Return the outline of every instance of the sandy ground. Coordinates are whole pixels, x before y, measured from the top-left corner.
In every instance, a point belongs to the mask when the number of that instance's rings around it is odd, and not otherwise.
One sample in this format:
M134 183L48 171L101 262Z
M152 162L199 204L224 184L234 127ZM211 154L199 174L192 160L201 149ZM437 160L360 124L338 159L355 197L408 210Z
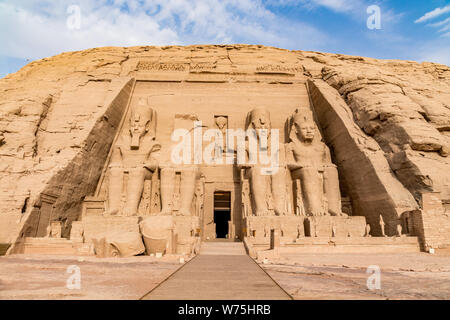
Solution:
M407 254L301 254L288 257L288 260L278 263L260 264L275 281L295 299L450 299L450 254L444 253L437 255L432 255L425 253L412 253ZM369 290L367 286L367 280L374 273L367 273L367 268L372 265L378 266L380 270L380 289Z
M261 265L276 282L287 292L296 299L450 299L450 253L432 255L423 253L403 254L304 254L292 255L282 262ZM87 257L32 255L13 255L0 257L0 299L139 299L174 272L180 267L179 257L169 256L159 258L144 256L128 258L114 258L100 259L93 257ZM367 280L370 275L366 271L370 265L380 266L381 274L381 290L371 290L367 289ZM78 266L81 274L81 289L68 289L66 285L72 274L67 272L68 267L73 265Z
M145 256L126 258L109 258L101 259L94 257L54 256L36 255L13 255L0 257L0 299L130 299L139 299L180 267L179 257L167 256L160 258ZM66 283L73 273L68 273L68 267L74 265L79 267L81 278L80 289L68 289Z

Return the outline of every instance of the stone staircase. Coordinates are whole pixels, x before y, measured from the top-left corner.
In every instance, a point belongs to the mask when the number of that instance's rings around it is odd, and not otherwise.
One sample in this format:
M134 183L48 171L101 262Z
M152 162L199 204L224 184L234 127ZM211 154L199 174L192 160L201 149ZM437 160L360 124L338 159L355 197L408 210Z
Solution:
M201 242L200 255L245 255L246 253L243 242L217 241L213 241L209 242Z

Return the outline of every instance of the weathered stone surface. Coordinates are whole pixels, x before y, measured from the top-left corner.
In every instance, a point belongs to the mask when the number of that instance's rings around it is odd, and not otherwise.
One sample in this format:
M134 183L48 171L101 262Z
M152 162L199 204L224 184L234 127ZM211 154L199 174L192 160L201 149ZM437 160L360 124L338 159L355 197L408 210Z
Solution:
M308 81L314 107L319 123L323 129L324 139L332 149L338 167L343 178L342 184L352 200L354 214L366 216L367 221L371 226L372 234L381 235L379 223L380 215L382 215L387 224L386 231L388 235L394 235L398 217L403 212L417 209L417 203L405 187L397 180L388 163L381 149L373 138L364 134L360 128L354 123L350 109L337 91L321 80Z
M439 192L444 204L450 200L450 160L449 154L450 128L450 68L439 64L374 59L313 52L291 51L268 47L240 45L166 47L101 48L63 54L31 63L18 72L0 80L0 243L14 243L25 237L41 237L52 220L61 222L63 237L68 238L72 221L81 220L82 203L86 196L94 196L95 209L85 207L85 213L100 215L109 205L106 186L111 176L108 166L114 156L111 149L118 134L127 135L128 105L136 106L139 99L146 98L158 116L157 140L161 145L161 157L153 178L136 179L138 192L123 190L135 196L129 214L143 216L167 211L163 207L168 204L179 215L199 215L202 236L213 234L211 221L214 210L213 196L216 190L231 192L230 235L243 239L241 203L250 215L255 213L245 205L251 195L244 192L245 182L231 166L200 166L199 170L191 168L170 168L168 164L173 130L199 119L207 129L218 126L216 118L225 115L227 128L244 128L247 113L256 108L266 108L271 114L271 127L286 131L287 120L296 108L315 109L319 135L330 148L332 162L337 165L341 196L351 198L354 214L366 216L373 235L380 235L379 216L383 216L388 236L396 235L401 214L420 208L421 194L426 191ZM273 197L267 200L275 214L296 214L290 181L276 185L286 191L285 208ZM146 206L136 206L140 192L148 197ZM173 184L184 191L178 194L167 189ZM290 142L285 131L279 136L282 143ZM120 169L133 171L133 166L121 164ZM339 203L338 196L330 196L333 204ZM190 225L191 238L194 228Z
M419 65L414 63L402 62L355 63L351 61L345 61L332 67L325 66L322 70L322 78L330 85L337 89L351 109L356 123L366 134L373 137L384 152L390 164L391 168L398 178L419 201L421 192L430 191L439 191L446 200L450 196L449 189L450 182L447 176L441 173L449 171L450 163L448 156L449 140L448 133L450 122L450 89L449 85L450 71L444 66L433 65L435 72L431 74L427 64Z

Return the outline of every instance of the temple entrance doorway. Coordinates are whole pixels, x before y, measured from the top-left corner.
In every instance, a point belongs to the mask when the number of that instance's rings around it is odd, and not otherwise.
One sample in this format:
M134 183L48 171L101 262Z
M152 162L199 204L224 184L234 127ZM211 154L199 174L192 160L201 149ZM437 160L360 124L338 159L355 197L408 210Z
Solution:
M216 234L216 238L229 238L229 222L231 219L231 192L216 191L214 194L214 221Z

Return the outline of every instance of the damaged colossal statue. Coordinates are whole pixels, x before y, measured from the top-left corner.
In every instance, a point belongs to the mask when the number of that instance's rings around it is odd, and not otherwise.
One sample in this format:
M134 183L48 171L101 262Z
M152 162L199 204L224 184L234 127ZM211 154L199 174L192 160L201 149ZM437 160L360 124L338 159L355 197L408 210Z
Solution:
M178 207L178 215L188 216L192 216L192 211L191 209L196 187L196 182L199 177L198 169L195 167L185 166L187 167L176 168L170 165L165 166L161 164L161 197L162 209L160 213L162 215L171 215L174 209ZM175 180L177 171L180 173L180 178L179 193L175 193Z
M270 209L273 202L273 208L274 214L279 216L288 214L286 199L286 169L280 162L279 158L281 145L276 137L272 140L271 133L271 126L270 113L266 109L256 108L248 113L246 123L247 137L246 150L247 160L245 164L241 164L240 168L245 171L244 176L250 180L250 192L255 206L254 215L259 216L267 216L272 214ZM262 159L264 156L269 158L266 164Z

